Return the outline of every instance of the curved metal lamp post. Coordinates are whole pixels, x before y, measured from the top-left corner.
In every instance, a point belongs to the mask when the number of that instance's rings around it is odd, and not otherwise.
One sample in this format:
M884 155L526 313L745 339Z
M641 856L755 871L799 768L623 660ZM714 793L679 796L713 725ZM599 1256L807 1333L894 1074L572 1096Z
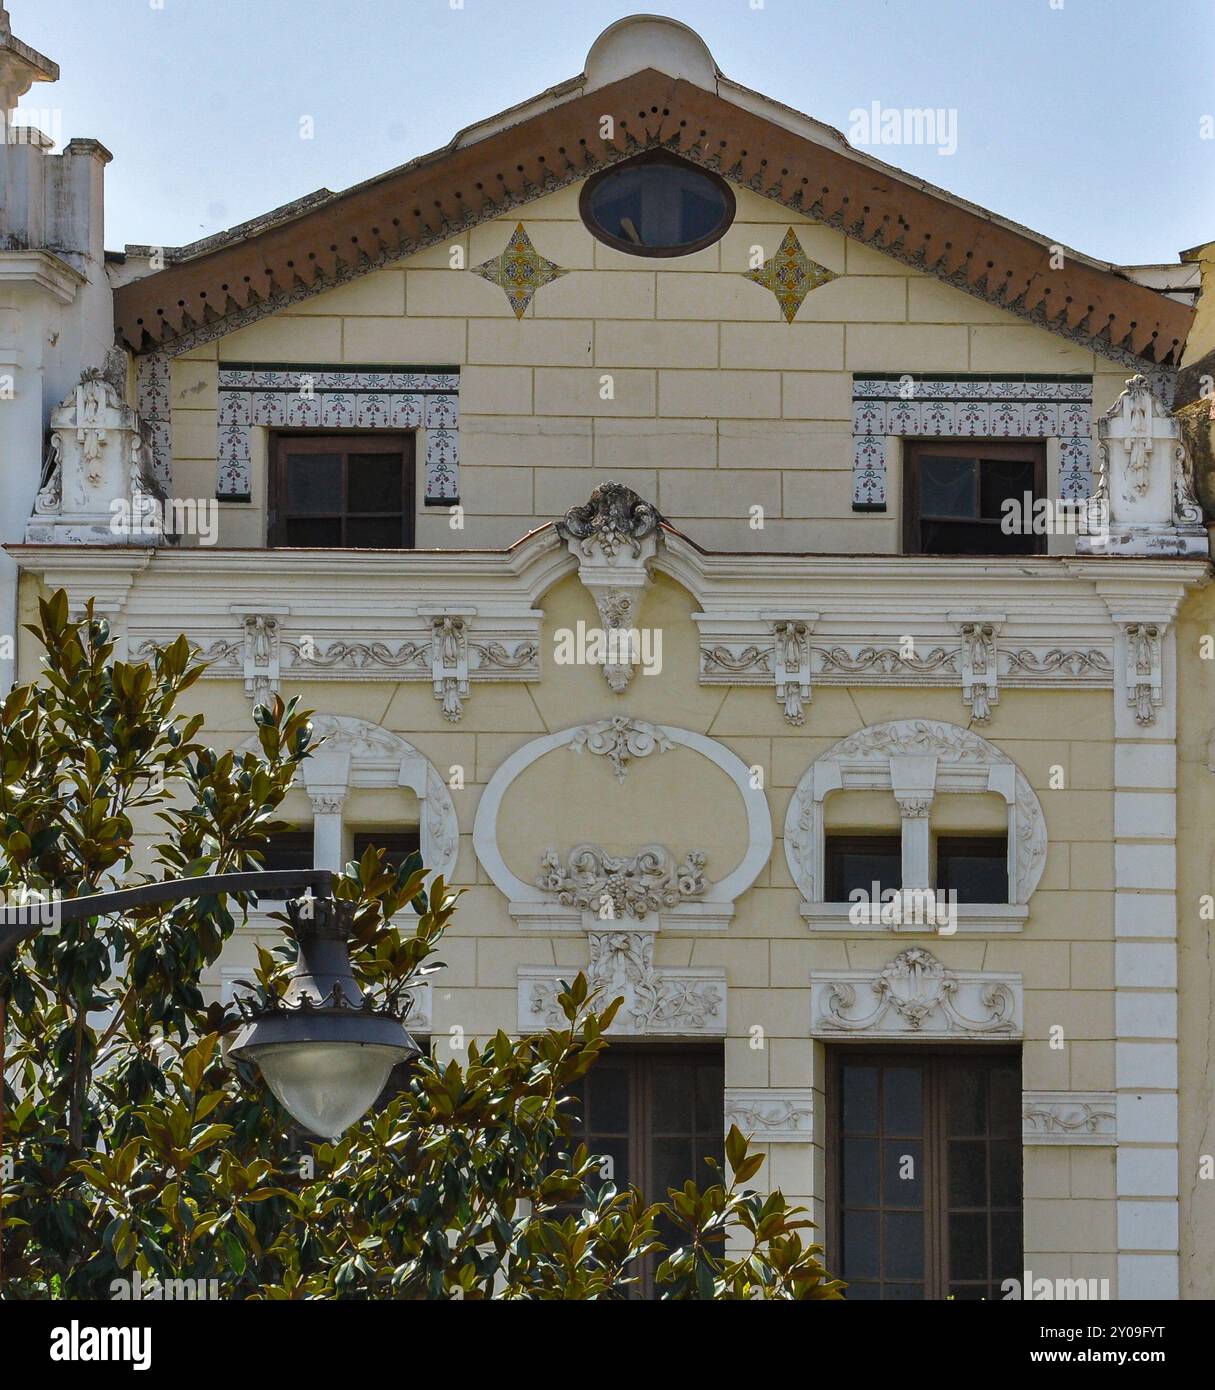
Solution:
M301 948L295 970L283 997L258 1008L238 998L243 1021L233 1043L233 1055L253 1061L276 1098L309 1133L336 1138L370 1109L394 1065L420 1053L396 1009L374 1007L362 994L352 974L347 945L353 905L332 897L332 873L318 869L221 874L147 884L53 903L60 923L119 913L138 906L243 891L276 897L284 890L309 889L317 895L288 899L286 906ZM30 907L0 908L0 962L21 942L43 931L45 923Z

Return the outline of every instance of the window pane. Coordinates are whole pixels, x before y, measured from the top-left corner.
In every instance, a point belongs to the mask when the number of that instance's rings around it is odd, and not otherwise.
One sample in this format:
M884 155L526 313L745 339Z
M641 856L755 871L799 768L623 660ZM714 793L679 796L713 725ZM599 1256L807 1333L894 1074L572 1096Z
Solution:
M311 547L331 548L341 546L341 524L337 518L313 519L292 518L287 521L285 531L285 542L287 546L304 548Z
M883 1215L883 1277L890 1279L918 1279L924 1275L924 1215L919 1212L893 1212Z
M987 1202L987 1144L982 1140L964 1141L953 1140L948 1145L948 1198L951 1206L968 1208L984 1206Z
M1034 494L1035 467L1032 461L984 460L981 465L980 480L980 515L999 520L1003 516L1002 503L1007 498L1014 498L1021 504L1026 493Z
M992 1279L998 1282L1009 1278L1022 1276L1022 1237L1021 1216L1019 1212L1014 1214L995 1213L992 1218Z
M993 1205L1010 1207L1020 1205L1022 1193L1021 1170L1021 1144L1019 1139L993 1141L991 1145L991 1198Z
M852 891L861 890L872 898L876 883L879 902L881 892L902 887L901 841L898 836L875 837L827 836L825 845L827 890L832 901L847 902Z
M949 1271L951 1279L987 1279L987 1217L986 1213L970 1214L960 1214L954 1213L949 1215Z
M885 1286L883 1297L885 1301L922 1301L924 1297L923 1284L908 1284L892 1283ZM851 1288L847 1292L848 1299L852 1297Z
M612 1183L619 1189L629 1184L628 1138L610 1138L596 1137L588 1141L588 1147L591 1153L601 1159L599 1181L604 1184Z
M921 1067L888 1067L884 1069L883 1090L884 1130L889 1134L919 1135L923 1128L923 1077Z
M977 461L973 459L920 455L920 515L967 518L976 516L976 475Z
M608 1060L601 1060L592 1070L587 1079L588 1100L587 1105L587 1122L592 1133L600 1134L624 1134L628 1133L630 1090L629 1073L625 1068L613 1066Z
M280 871L312 868L314 863L314 834L310 831L290 831L271 836L268 847L262 851L264 869Z
M842 1185L842 1198L845 1204L851 1206L877 1206L879 1187L879 1149L877 1140L851 1138L843 1140Z
M843 1215L842 1225L843 1241L843 1265L841 1277L846 1279L859 1278L877 1278L879 1273L878 1240L878 1212L868 1212L846 1211Z
M652 1142L652 1161L653 1173L651 1187L647 1195L650 1200L665 1201L669 1188L681 1189L689 1178L696 1177L693 1145L691 1139L661 1138Z
M690 1134L693 1129L693 1109L695 1096L692 1076L686 1066L658 1064L654 1069L653 1082L653 1130L659 1134Z
M346 525L346 543L349 548L360 548L399 549L403 544L401 516L392 517L348 518Z
M347 506L349 513L382 512L398 514L402 511L402 481L403 461L400 456L379 454L365 455L352 454L349 459L347 481Z
M878 1080L878 1068L874 1066L845 1066L842 1070L843 1110L843 1128L850 1133L876 1133L878 1129L877 1106Z
M420 836L418 831L372 831L355 833L353 840L353 856L356 861L361 861L364 852L370 845L383 851L383 862L391 868L398 868L410 855L420 852Z
M895 1207L922 1207L924 1194L922 1145L919 1140L901 1139L883 1141L883 1201L885 1205Z
M342 509L342 460L340 454L289 453L286 458L287 486L287 509L290 514L309 513L339 513Z
M721 1066L702 1064L696 1068L696 1123L698 1131L702 1134L709 1133L721 1138L724 1127L724 1070Z
M1007 903L1008 896L1007 837L993 837L988 841L959 841L942 838L937 843L938 883L942 889L956 892L958 903Z
M1018 1141L1018 1151L1021 1131L1021 1076L1018 1068L1002 1067L992 1071L990 1075L990 1121L992 1134L1007 1137L1015 1137Z
M984 1073L974 1065L960 1065L950 1070L947 1081L947 1121L949 1133L956 1136L983 1136L986 1132Z

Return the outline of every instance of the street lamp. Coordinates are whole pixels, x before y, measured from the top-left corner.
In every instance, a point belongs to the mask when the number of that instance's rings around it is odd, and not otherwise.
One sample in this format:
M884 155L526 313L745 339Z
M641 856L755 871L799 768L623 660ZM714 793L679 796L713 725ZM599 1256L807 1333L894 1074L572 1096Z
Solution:
M392 1006L376 1007L363 996L352 974L347 943L354 904L332 898L332 873L320 869L231 873L164 881L51 903L58 924L119 913L139 906L244 891L271 897L282 896L285 889L307 892L285 904L300 947L296 967L284 995L257 1007L238 995L244 1021L233 1043L233 1055L252 1061L284 1108L311 1134L336 1138L365 1114L380 1093L394 1066L421 1052L405 1027L402 1014ZM0 962L21 942L46 928L42 915L26 906L0 908Z
M239 994L236 1001L245 1021L233 1040L231 1056L254 1063L275 1097L308 1133L335 1139L366 1113L382 1090L394 1066L421 1052L392 1006L377 1008L363 996L351 971L347 942L354 904L331 898L300 897L285 904L300 948L295 970L283 995L258 1006Z

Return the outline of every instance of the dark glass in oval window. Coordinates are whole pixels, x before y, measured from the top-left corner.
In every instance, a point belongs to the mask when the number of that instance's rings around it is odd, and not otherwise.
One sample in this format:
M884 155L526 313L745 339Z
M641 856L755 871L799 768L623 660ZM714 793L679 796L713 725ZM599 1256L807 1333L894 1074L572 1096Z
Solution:
M617 249L640 256L671 256L689 254L720 239L731 225L736 208L733 192L724 180L685 161L661 154L641 156L598 174L585 184L581 199L582 216L592 234Z

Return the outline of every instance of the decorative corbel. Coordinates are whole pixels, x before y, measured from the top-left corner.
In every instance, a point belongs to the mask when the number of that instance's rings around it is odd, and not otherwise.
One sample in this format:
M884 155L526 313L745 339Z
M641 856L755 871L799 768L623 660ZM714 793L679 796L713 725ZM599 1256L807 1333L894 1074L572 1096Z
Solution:
M1124 623L1126 642L1126 672L1127 704L1135 709L1137 724L1150 727L1155 721L1155 710L1163 704L1162 642L1163 628L1159 623Z
M773 664L776 700L782 704L785 719L790 725L799 726L805 724L804 705L812 700L809 635L818 616L814 614L801 618L780 618L771 620L774 639Z
M981 725L990 723L992 708L999 702L997 637L1005 615L983 614L952 614L948 617L959 633L962 695L965 704L970 708L972 722Z
M468 639L465 615L448 613L432 616L432 656L431 665L434 697L441 701L443 717L450 722L459 722L463 713L463 699L469 695L468 661Z
M661 539L661 517L656 508L623 484L608 482L597 487L586 504L571 508L555 526L558 534L578 561L580 580L594 598L604 633L604 675L612 692L622 695L632 680L639 644L637 616L641 595L650 583L650 568Z
M267 704L280 690L280 631L283 612L276 613L237 611L236 615L241 619L244 637L242 668L245 693L257 704Z

